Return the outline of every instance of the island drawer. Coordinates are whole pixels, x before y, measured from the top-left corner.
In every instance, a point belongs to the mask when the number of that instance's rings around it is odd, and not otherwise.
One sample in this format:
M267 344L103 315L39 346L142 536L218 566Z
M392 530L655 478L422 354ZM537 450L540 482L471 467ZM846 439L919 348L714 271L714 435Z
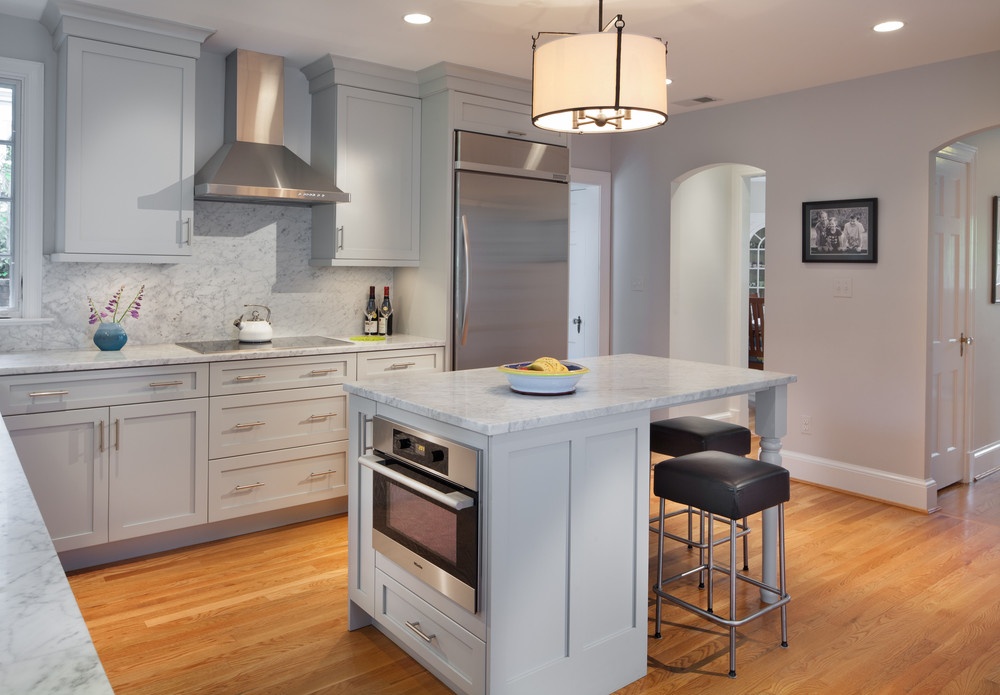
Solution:
M209 521L213 522L251 514L279 509L294 505L346 496L347 440L324 444L296 447L284 450L217 459L209 461Z
M341 355L323 355L214 362L210 366L210 392L211 396L249 393L321 386L333 386L355 378L356 360L354 353Z
M485 643L380 570L376 570L376 621L404 645L408 652L449 685L464 693L485 693L486 652Z
M362 379L370 376L400 372L429 371L443 371L443 348L426 348L424 349L413 349L391 350L358 354L357 378Z
M292 447L346 440L348 436L347 417L347 397L340 386L311 388L217 397L210 398L210 419L209 458L213 459Z
M0 414L5 415L69 410L83 408L183 399L208 396L209 380L207 363L92 370L39 374L15 375L0 377Z

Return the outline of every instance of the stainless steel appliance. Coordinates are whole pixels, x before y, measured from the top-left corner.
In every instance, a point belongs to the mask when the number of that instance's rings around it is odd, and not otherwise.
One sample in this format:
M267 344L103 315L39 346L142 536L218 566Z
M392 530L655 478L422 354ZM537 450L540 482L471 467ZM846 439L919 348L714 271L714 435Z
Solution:
M376 416L373 420L373 453L360 456L359 463L373 470L372 501L372 544L374 549L410 573L469 611L476 612L480 569L478 482L481 451Z
M456 132L455 192L456 218L453 353L453 369L488 367L545 356L567 357L569 200L569 157L568 148L469 132Z

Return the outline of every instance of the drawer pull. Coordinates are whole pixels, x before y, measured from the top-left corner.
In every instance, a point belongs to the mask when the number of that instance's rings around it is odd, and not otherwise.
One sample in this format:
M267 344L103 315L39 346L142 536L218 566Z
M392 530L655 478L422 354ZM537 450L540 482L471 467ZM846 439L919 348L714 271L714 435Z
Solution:
M69 390L53 390L51 391L43 391L29 392L27 396L32 398L37 397L60 396L69 394Z
M406 369L411 366L415 366L417 364L414 362L404 362L400 363L394 363L387 368L389 370L395 370Z
M416 622L404 621L406 626L423 640L429 644L437 635L428 635L422 631L419 627L420 623Z
M114 445L115 451L120 451L120 421L117 417L114 422L115 430L115 440Z
M254 375L240 375L235 377L235 381L240 382L252 381L266 378L266 374L258 374Z
M328 368L330 369L311 370L310 375L316 376L320 376L327 375L332 373L336 373L340 370L336 368Z
M315 414L311 415L306 419L309 421L313 421L324 420L335 417L339 414L335 412L323 414Z
M105 451L104 428L104 421L99 419L99 452L103 453Z
M256 483L240 485L235 486L234 491L241 491L255 488L264 486L266 484L262 482L256 482Z
M234 429L247 429L265 425L267 423L263 421L255 421L257 422L242 423L238 423L233 426Z
M324 472L314 473L310 473L308 477L313 478L323 477L337 473L335 470L328 470Z
M150 388L155 388L171 386L179 386L184 384L183 380L174 380L176 381L152 382L149 385Z

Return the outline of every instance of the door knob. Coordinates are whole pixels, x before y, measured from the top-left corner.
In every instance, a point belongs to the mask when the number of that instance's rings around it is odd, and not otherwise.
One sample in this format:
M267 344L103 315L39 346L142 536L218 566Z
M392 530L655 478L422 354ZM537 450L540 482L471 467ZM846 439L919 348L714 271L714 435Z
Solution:
M960 357L964 355L965 346L973 344L973 338L970 336L965 336L963 331L960 335L959 346L960 344Z
M576 325L578 334L581 333L582 318L579 316L572 320L572 323Z

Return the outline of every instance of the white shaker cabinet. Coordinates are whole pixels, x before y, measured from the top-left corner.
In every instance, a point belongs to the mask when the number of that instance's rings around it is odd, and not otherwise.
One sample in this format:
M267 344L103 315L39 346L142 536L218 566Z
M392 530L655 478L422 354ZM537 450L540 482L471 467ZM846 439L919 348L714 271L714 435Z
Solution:
M57 551L67 550L205 523L207 519L207 398L7 416L5 422Z
M192 254L195 99L195 58L68 35L60 45L60 98L57 179L57 222L53 261L68 261L176 263Z
M317 90L317 80L311 78L312 101L312 141L311 164L321 172L335 177L338 187L351 195L350 203L313 206L313 237L311 266L355 265L368 266L413 266L419 263L421 102L418 98L337 83Z

